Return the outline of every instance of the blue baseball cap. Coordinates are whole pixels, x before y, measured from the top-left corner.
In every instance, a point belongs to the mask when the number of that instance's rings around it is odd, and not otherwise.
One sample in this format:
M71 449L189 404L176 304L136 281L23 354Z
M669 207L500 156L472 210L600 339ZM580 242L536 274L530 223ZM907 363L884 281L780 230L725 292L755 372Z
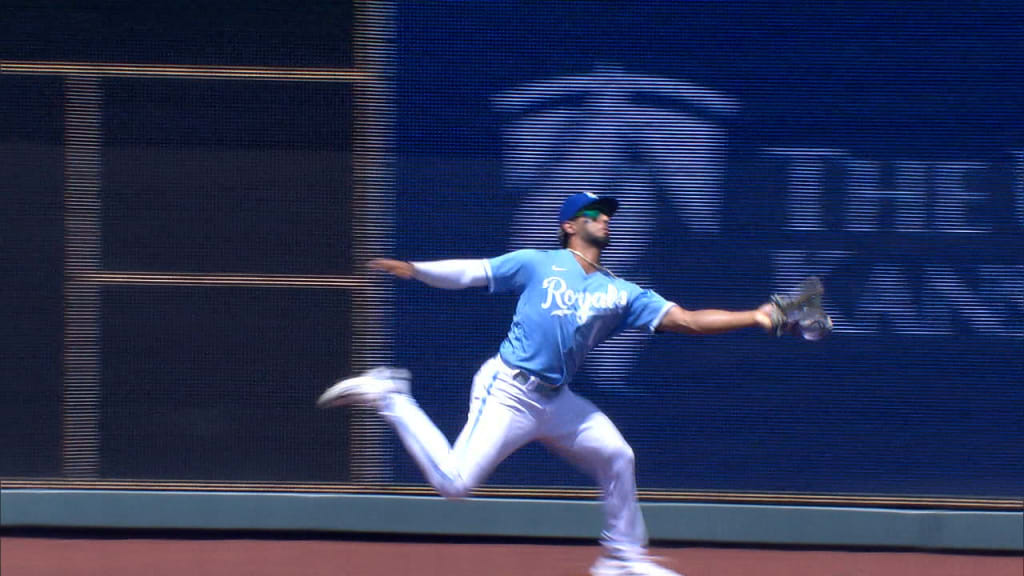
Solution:
M578 212L584 208L591 207L600 211L610 217L615 213L618 207L619 203L615 198L609 197L601 197L590 192L582 192L570 196L564 201L559 213L559 223L573 219Z

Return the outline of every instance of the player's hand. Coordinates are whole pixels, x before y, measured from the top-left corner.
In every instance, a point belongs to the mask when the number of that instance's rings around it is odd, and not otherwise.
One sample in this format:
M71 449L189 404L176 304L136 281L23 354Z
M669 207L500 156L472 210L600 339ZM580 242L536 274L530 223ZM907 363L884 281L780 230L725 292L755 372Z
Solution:
M762 305L754 311L754 316L755 320L760 327L766 331L773 331L773 321L772 317L773 311L773 304L769 302Z
M374 259L367 264L371 269L386 272L400 278L407 279L413 279L415 276L415 269L410 262L391 259Z

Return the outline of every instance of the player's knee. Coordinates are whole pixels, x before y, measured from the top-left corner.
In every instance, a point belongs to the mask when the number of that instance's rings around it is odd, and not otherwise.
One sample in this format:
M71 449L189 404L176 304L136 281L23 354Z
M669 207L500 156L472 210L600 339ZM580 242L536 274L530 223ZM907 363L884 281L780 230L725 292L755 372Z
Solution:
M620 473L627 472L631 473L635 465L635 455L633 449L623 441L621 444L617 445L611 455L611 463L614 470Z
M437 488L440 495L447 499L462 499L469 496L473 488L460 478L456 477L447 479L443 482Z
M604 454L604 461L597 474L597 479L605 490L610 490L613 486L632 482L635 473L635 457L632 449L627 443L623 442L609 447Z
M436 487L441 496L447 499L460 499L468 497L473 489L475 488L475 484L466 479L466 477L456 469L449 469L444 472L441 480Z

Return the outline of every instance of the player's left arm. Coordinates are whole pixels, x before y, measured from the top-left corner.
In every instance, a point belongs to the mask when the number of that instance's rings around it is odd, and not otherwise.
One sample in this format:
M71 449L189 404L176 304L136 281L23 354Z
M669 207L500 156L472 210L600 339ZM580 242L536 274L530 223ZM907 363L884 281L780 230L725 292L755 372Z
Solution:
M827 337L833 330L832 320L823 307L824 286L818 277L807 277L789 294L773 294L769 302L754 310L731 312L719 310L707 310L689 311L675 305L663 317L656 329L693 334L710 334L729 331L748 326L759 326L780 336L784 334L792 334L813 341Z
M773 326L771 303L767 303L756 309L741 311L731 311L715 309L689 310L677 305L671 306L656 327L656 331L698 335L717 334L750 327L759 327L767 331L771 330Z
M399 278L417 280L430 286L446 289L462 289L472 287L490 287L492 292L516 290L526 283L535 268L545 261L543 252L536 250L517 250L492 259L453 259L424 262L416 262L392 259L373 259L368 264L369 268L388 273Z

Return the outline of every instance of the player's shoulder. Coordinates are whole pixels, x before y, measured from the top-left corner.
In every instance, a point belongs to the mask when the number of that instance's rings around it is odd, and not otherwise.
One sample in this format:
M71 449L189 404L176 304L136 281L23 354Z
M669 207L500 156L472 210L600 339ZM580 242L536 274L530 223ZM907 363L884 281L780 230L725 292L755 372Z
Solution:
M644 292L645 288L642 287L634 282L618 277L612 277L608 279L611 284L615 285L617 289L631 293L637 293Z
M620 290L635 296L662 298L654 289L642 286L632 281L624 279L620 277L616 277L614 280L616 287Z
M541 262L546 261L554 256L558 252L553 250L547 250L527 248L528 249L520 249L505 254L505 257L518 260L534 262Z
M550 251L534 249L521 249L506 253L491 260L490 267L495 274L501 275L516 274L524 278L532 276L539 270L546 268L551 261L549 257Z
M550 255L560 251L556 250L541 249L529 248L525 248L523 249L519 249L513 252L526 256L531 257L542 257Z

